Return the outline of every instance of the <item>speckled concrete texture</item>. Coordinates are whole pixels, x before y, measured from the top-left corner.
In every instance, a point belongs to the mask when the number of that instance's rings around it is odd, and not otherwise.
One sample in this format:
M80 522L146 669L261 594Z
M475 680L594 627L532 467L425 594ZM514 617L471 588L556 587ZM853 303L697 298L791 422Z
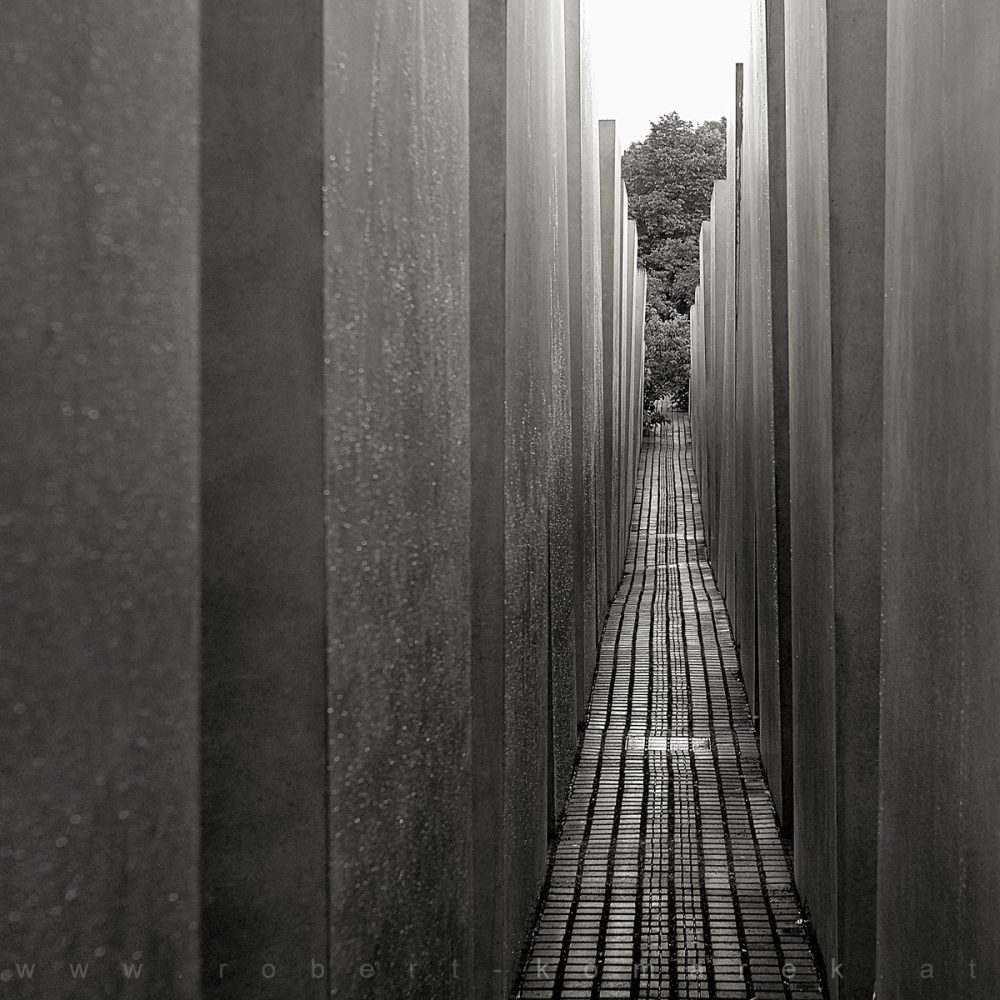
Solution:
M14 0L0 10L0 214L2 384L0 404L5 430L0 446L0 613L3 623L0 705L2 922L0 991L13 996L59 998L81 995L71 964L92 996L120 996L129 964L146 995L198 998L197 587L197 294L197 5L183 0L129 7L97 0L86 5L42 5Z
M478 844L475 862L475 967L477 996L506 994L544 875L548 831L556 806L556 772L564 782L575 749L577 713L572 539L572 436L569 360L569 265L566 154L565 27L562 3L538 9L517 2L501 12L493 3L474 3L471 8L472 288L473 453L484 452L477 463L504 498L500 506L495 493L477 513L473 535L473 567L490 572L489 583L475 582L474 618L482 607L492 630L474 632L474 807Z
M201 828L203 997L217 999L326 995L327 983L312 976L313 962L327 969L327 730L323 410L323 209L315 191L322 178L321 36L307 4L278 9L263 0L245 5L218 3L202 12L201 192L201 445L202 571ZM261 973L268 962L275 968L272 980Z
M885 96L885 3L856 0L810 0L786 10L790 462L794 749L795 759L795 865L800 889L813 915L826 962L842 963L841 976L830 979L833 996L868 998L875 977L874 931L879 675L879 566L871 554L880 548L881 409Z
M405 5L383 0L368 5L340 4L326 14L326 215L325 428L328 545L329 749L330 784L329 907L330 995L349 997L468 997L471 956L468 949L470 825L469 445L467 9L460 0L413 0Z
M995 41L1000 33L1000 9L989 3L908 4L890 0L888 7L887 183L882 597L883 601L880 832L878 876L878 1000L994 998L1000 981L1000 876L997 841L1000 824L1000 761L996 733L1000 688L996 654L1000 644L1000 416L995 403L1000 393L1000 295L995 274L1000 242L996 165L1000 157L1000 137L994 112L1000 87Z
M328 5L168 1L153 12L114 9L97 0L81 11L15 3L0 14L3 148L0 333L8 352L2 405L15 432L0 446L4 648L0 709L9 713L4 749L0 992L34 968L35 997L75 996L83 977L95 996L120 996L129 977L150 997L258 1000L281 997L482 998L507 996L537 904L551 835L564 808L612 582L621 574L639 443L645 286L612 141L614 275L604 283L601 167L583 1L410 0Z

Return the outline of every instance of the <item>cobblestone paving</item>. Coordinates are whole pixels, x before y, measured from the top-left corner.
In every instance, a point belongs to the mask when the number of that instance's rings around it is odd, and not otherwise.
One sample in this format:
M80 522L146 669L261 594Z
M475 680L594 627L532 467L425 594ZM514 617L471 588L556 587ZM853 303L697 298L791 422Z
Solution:
M765 781L724 606L704 554L703 535L687 416L674 414L643 447L625 573L606 626L582 750L517 997L529 1000L556 998L704 998L710 1000L824 997L822 982Z

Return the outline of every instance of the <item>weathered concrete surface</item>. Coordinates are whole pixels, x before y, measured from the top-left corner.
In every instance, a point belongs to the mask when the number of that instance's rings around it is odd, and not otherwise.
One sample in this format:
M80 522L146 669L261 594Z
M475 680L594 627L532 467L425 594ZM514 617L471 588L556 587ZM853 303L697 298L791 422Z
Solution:
M504 612L506 512L505 464L507 373L506 289L507 59L506 11L489 0L469 3L470 237L470 380L471 504L477 515L470 534L471 590L472 772L475 776L471 796L473 841L480 847L472 853L473 995L479 1000L504 991L507 975L502 964L505 952L504 827L505 659L505 616Z
M471 106L473 455L482 441L487 449L472 472L485 475L482 495L489 522L477 515L473 536L473 565L496 567L489 586L475 583L473 615L484 614L492 632L474 632L474 802L477 842L475 878L476 996L506 996L543 877L556 774L564 774L576 740L576 695L564 696L576 679L576 661L562 658L555 644L550 677L550 605L555 631L572 640L576 628L566 628L572 581L572 563L550 578L550 527L567 532L556 560L570 557L572 469L570 403L567 380L569 292L563 3L541 8L519 0L502 12L489 2L470 5ZM503 503L485 493L499 485ZM560 482L563 498L551 494Z
M603 510L603 484L599 492L595 475L595 457L600 444L597 416L604 391L596 379L601 372L601 326L600 222L597 121L594 113L585 4L578 0L566 0L564 12L565 23L567 187L568 197L569 305L570 357L573 447L573 591L576 628L576 686L577 726L583 723L597 653L599 609L602 622L606 598L605 580L598 589L597 497L600 491Z
M758 712L761 752L778 816L786 830L792 827L792 783L790 525L788 448L788 371L784 36L784 0L758 0L751 9L750 54L746 68L742 165L741 258L741 311L753 360L745 375L754 417L750 428L753 463L754 502L751 522L744 529L755 542L755 613Z
M1000 247L996 175L1000 141L994 111L1000 87L996 48L1000 9L989 3L906 4L891 0L888 5L887 182L882 596L883 600L880 830L878 877L878 995L881 1000L907 1000L915 996L993 998L1000 980L1000 870L997 865L1000 824L1000 760L997 741L1000 556L1000 418L995 404L1000 392L1000 297L994 269Z
M721 593L735 597L732 585L735 562L735 439L737 430L735 422L735 394L736 334L735 313L730 300L730 269L735 261L731 190L729 182L723 179L714 181L710 217L713 253L712 311L719 362L719 378L713 383L718 417L719 479L719 505L716 512L716 533L718 540L718 554L713 568Z
M626 392L622 411L625 463L622 479L624 490L622 518L624 547L628 549L628 530L634 498L635 462L638 442L633 431L633 415L635 407L636 393L637 333L641 328L640 305L638 298L642 281L642 275L637 263L638 249L638 235L634 220L629 221L629 246L633 267L630 277L629 323L624 348L626 353L623 374Z
M842 963L842 978L831 978L834 996L869 997L874 977L874 920L878 722L879 571L872 555L880 546L881 387L883 262L885 3L866 0L811 0L787 8L785 37L788 155L790 489L791 507L794 754L795 758L795 861L799 887L812 913L826 961Z
M623 293L619 377L620 404L618 414L620 450L617 484L619 494L618 533L621 572L627 555L628 537L634 491L629 487L633 480L631 469L635 447L630 425L630 417L634 392L634 368L633 361L635 349L637 265L638 243L635 221L629 217L623 231L624 239L623 248L624 274L622 283ZM627 194L623 198L627 211Z
M559 152L539 172L538 182L524 191L524 203L534 212L543 198L552 229L541 246L547 246L554 259L532 255L526 262L524 281L538 284L536 295L541 308L525 312L522 320L544 328L550 339L552 385L547 423L549 436L548 533L550 747L549 828L555 830L571 780L578 739L583 663L583 620L586 602L575 586L577 568L583 573L584 556L581 550L585 503L582 462L583 411L582 346L575 357L571 345L571 309L569 255L573 240L568 211L567 108L564 10L560 4L557 35L548 39L549 24L541 24L548 59L535 65L539 78L528 92L533 118L527 118L529 132L541 126L551 148ZM575 468L574 439L580 444L579 469ZM535 41L526 41L525 58L532 56ZM523 156L538 158L539 152L526 147ZM515 461L524 461L522 452L514 451Z
M429 49L401 22L379 28L379 8L334 11L329 26L326 148L333 153L324 179L323 42L306 8L295 19L265 6L237 33L232 9L216 7L204 21L206 70L203 120L204 658L203 747L206 988L212 996L369 995L372 984L359 970L370 963L382 989L415 996L428 989L465 995L448 964L454 958L468 977L467 910L469 684L468 673L468 553L461 540L468 521L468 397L465 77L460 68L466 43L458 4L421 4L424 16L448 24ZM403 79L417 78L457 96L448 104L395 112L385 95L401 91ZM376 40L381 44L379 106L392 122L393 145L368 130L371 93L361 89ZM445 888L430 885L435 864L456 866L459 873ZM347 150L373 164L376 184L350 169ZM328 194L326 222L316 193L325 178ZM246 879L252 870L269 871L263 883ZM427 867L411 872L414 857L427 858ZM422 976L406 978L410 961Z
M699 497L704 496L707 492L704 486L706 471L706 461L705 456L707 432L705 428L706 362L705 340L700 320L700 302L701 290L699 285L695 291L695 297L689 313L691 353L691 372L689 382L689 409L691 425L693 463L697 480Z
M714 560L717 556L718 533L717 526L719 464L717 429L719 424L717 409L718 394L712 389L719 377L720 360L713 322L713 303L712 288L714 277L712 234L710 219L702 223L699 237L700 255L700 277L699 326L702 332L706 357L705 374L705 482L701 484L703 494L706 544L710 557Z
M314 190L322 175L321 37L302 30L310 16L305 6L293 11L258 2L250 9L225 3L205 9L202 20L202 457L202 767L202 924L205 995L211 997L322 996L328 987L310 976L312 960L326 967L327 841L326 653L323 409L323 219ZM266 962L276 967L273 981L260 975ZM268 879L247 879L247 872L264 870Z
M584 489L590 499L585 508L585 579L594 578L593 611L585 610L584 700L589 697L597 667L597 658L606 614L611 598L607 591L606 527L604 481L604 434L603 307L604 297L602 256L601 149L592 64L587 55L590 51L590 34L587 2L581 4L581 193L582 287L583 297L582 320L583 337Z
M745 154L745 76L743 63L734 66L731 110L727 116L727 181L730 189L732 237L727 252L726 338L733 355L724 392L733 402L727 403L722 435L731 438L731 477L725 493L729 507L730 558L724 568L726 576L727 607L739 650L740 664L752 717L757 725L758 701L756 630L756 544L754 518L755 423L752 375L754 348L741 294L741 272L746 268L743 217Z
M643 365L646 289L646 273L643 267L637 266L634 281L632 307L632 324L629 348L629 398L626 413L629 460L626 478L629 502L628 520L631 525L637 479L637 473L642 436L642 391L644 374ZM636 232L636 248L638 251L638 236Z
M326 152L326 412L329 648L330 900L331 995L338 996L469 996L468 922L470 689L469 658L469 380L467 10L462 0L409 0L404 18L395 0L337 6L325 13ZM370 980L360 971L365 962L376 968Z
M599 122L601 222L602 329L602 350L604 407L603 414L603 442L607 596L613 596L618 585L617 496L616 488L618 383L617 378L622 314L620 309L623 268L622 229L625 216L623 201L624 187L621 178L621 151L614 120L603 120Z
M68 963L86 964L90 995L117 996L124 978L121 961L140 963L146 991L181 998L198 998L197 597L197 205L198 21L196 4L178 0L150 6L101 2L45 8L15 0L0 12L0 178L1 339L4 355L0 407L6 432L0 445L3 659L2 799L3 987L13 995L58 998L80 995ZM35 965L32 989L19 978L14 962Z

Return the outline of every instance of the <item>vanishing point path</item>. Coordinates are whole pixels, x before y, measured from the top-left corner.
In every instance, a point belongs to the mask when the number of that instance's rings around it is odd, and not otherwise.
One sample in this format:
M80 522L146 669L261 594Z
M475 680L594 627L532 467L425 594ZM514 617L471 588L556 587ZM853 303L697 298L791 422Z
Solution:
M706 557L687 415L671 413L658 433L647 438L642 451L625 572L606 624L583 745L517 996L528 1000L603 998L700 998L718 1000L824 997L824 987L767 787L725 610Z

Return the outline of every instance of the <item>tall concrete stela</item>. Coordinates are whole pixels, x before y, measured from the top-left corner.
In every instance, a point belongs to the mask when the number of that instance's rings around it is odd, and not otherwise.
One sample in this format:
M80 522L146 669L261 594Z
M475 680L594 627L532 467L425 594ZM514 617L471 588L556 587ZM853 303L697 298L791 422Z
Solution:
M540 896L551 836L564 808L608 604L621 576L638 452L644 286L623 204L613 125L595 119L586 10L579 0L499 4L482 0L331 0L327 4L174 0L134 8L102 0L58 10L14 0L0 14L2 150L0 336L4 344L2 479L2 896L0 991L49 1000L87 994L192 998L501 997L509 993Z

